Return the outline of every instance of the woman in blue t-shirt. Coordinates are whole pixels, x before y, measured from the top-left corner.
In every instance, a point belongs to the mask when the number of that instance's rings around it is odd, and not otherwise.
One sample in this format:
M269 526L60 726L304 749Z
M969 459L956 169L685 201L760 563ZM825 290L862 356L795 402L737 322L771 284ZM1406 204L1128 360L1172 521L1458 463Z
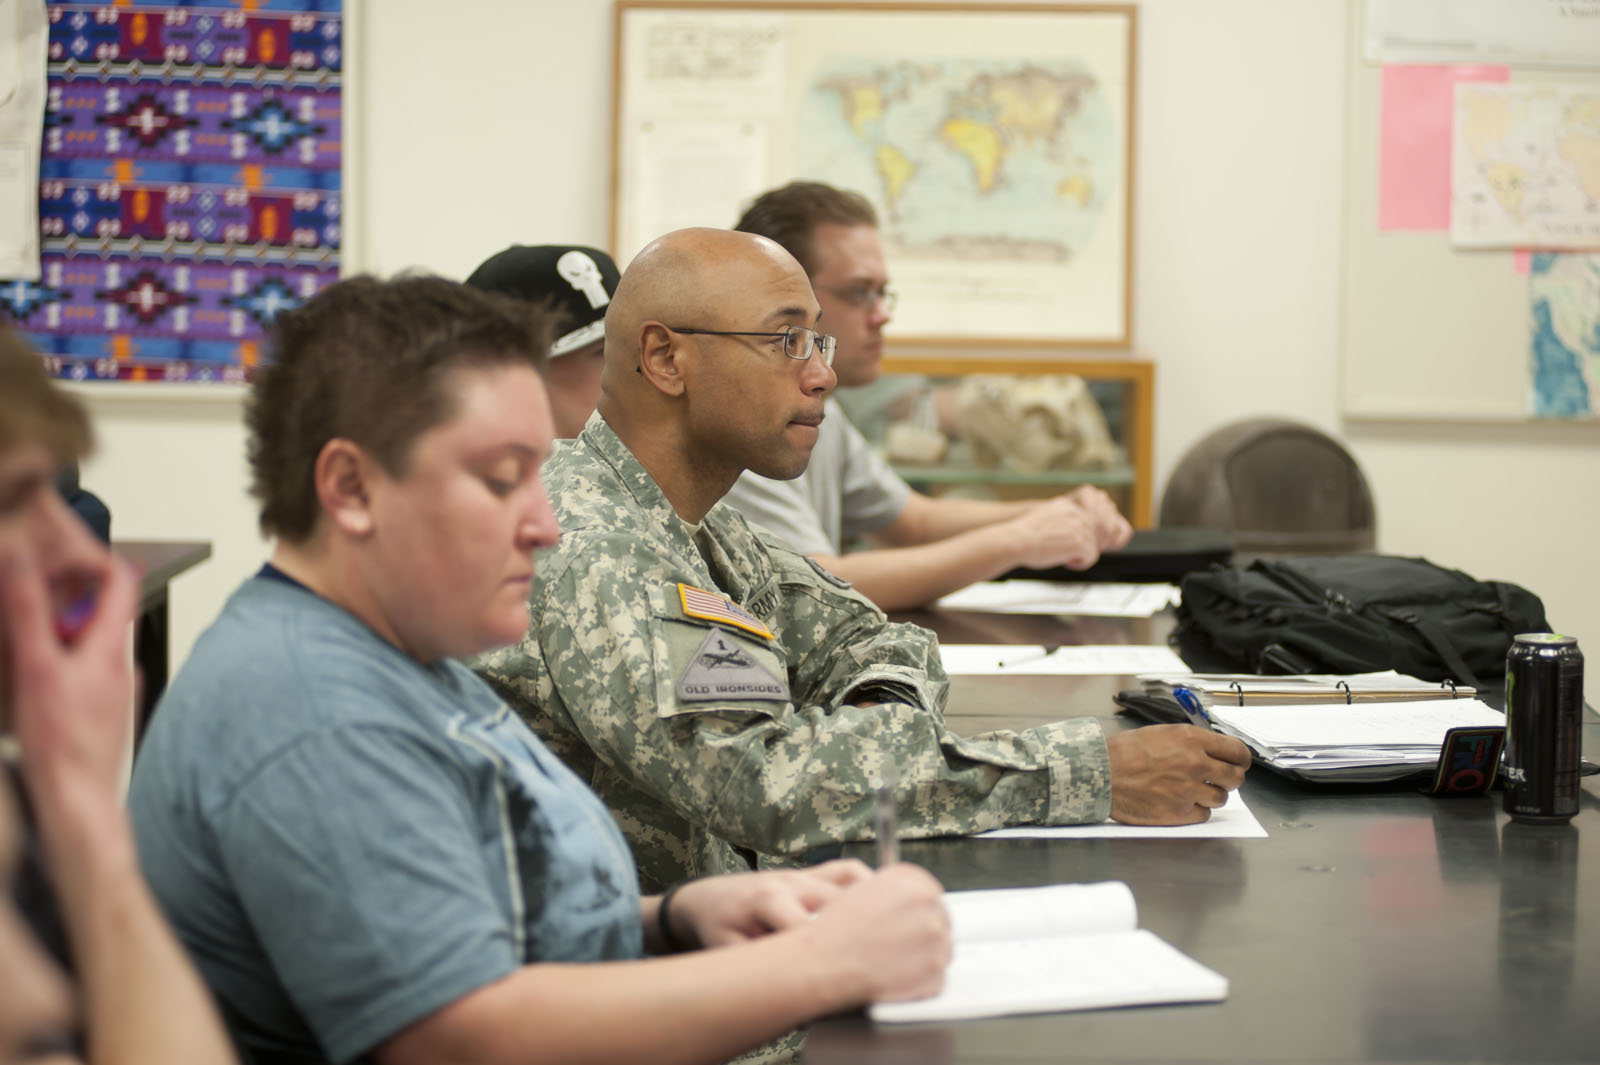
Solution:
M523 637L535 550L554 546L559 533L539 470L552 445L551 419L537 368L543 347L525 306L436 278L343 281L278 319L274 361L255 382L248 407L250 465L263 529L276 539L269 564L235 593L162 699L140 753L131 800L145 873L218 998L233 1035L256 1061L592 1060L718 1062L828 1012L936 992L950 951L938 883L909 864L874 872L857 862L688 882L663 897L639 897L632 857L604 806L459 659Z

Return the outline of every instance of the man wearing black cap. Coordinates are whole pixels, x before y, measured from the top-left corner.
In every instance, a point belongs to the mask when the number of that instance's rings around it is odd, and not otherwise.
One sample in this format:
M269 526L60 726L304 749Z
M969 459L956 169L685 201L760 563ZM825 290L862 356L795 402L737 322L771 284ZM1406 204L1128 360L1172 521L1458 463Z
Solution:
M484 261L466 280L467 285L548 306L559 315L560 334L551 346L545 372L545 385L554 418L555 435L559 438L576 438L595 407L600 391L600 378L604 363L604 317L619 280L619 269L608 254L593 247L557 245L537 246L514 245Z

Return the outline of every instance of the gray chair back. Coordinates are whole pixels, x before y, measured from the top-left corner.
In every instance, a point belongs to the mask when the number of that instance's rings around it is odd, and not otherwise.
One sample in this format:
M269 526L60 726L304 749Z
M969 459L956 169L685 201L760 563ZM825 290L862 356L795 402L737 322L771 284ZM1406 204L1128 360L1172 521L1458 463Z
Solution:
M1223 530L1233 537L1240 560L1293 555L1368 552L1375 550L1376 529L1374 505L1368 483L1356 461L1339 441L1312 427L1287 420L1257 419L1230 424L1210 433L1187 452L1165 487L1160 509L1161 526L1201 525Z

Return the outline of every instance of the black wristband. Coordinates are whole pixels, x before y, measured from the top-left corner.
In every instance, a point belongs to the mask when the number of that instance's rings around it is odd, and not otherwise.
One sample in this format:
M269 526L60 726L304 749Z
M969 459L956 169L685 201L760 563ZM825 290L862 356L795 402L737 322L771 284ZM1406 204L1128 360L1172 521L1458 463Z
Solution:
M657 920L659 935L668 952L675 953L689 951L692 947L680 940L671 927L669 916L669 905L674 895L690 881L686 881L674 885L662 895L658 909Z

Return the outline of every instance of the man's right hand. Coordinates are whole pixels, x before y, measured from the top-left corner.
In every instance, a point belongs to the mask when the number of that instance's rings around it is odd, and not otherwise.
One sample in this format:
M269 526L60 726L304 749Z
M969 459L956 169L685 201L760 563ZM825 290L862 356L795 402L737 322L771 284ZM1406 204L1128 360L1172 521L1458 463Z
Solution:
M1106 739L1110 759L1113 820L1130 824L1163 825L1198 823L1209 819L1210 810L1226 803L1227 793L1240 785L1251 762L1250 750L1238 739L1186 724L1147 726L1118 733Z
M1130 523L1121 513L1112 499L1103 489L1090 485L1083 485L1059 497L1069 500L1083 510L1095 529L1099 549L1103 551L1119 549L1126 546L1131 539L1133 531Z
M1067 496L1059 496L1042 502L1025 513L995 528L1017 538L1017 564L1035 569L1063 566L1073 569L1086 569L1099 559L1100 547L1094 518Z
M34 559L12 558L0 570L0 618L11 648L7 689L0 700L9 702L13 728L22 751L22 767L46 844L53 848L66 845L70 836L78 849L104 847L106 833L122 823L119 782L130 736L133 709L134 677L127 647L138 596L138 583L129 566L104 553L94 577L99 589L93 616L69 641L58 632L46 575Z

